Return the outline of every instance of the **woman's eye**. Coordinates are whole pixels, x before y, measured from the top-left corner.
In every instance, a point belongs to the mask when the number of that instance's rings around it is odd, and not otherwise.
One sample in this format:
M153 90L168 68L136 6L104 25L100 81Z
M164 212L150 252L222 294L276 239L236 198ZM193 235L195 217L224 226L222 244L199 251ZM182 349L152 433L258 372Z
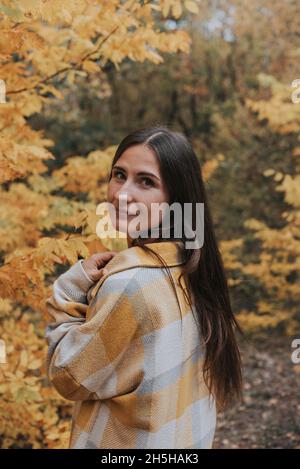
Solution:
M153 187L154 185L153 181L150 178L144 177L141 178L142 184L146 187ZM120 181L126 178L125 177L124 174L120 171L114 171L113 176L119 181Z
M120 175L122 180L123 176L123 172L122 174L120 171L115 171L114 173L114 177L116 177L116 179L121 179L117 176Z
M146 177L145 177L141 179L143 180L141 181L145 182L145 185L151 187L154 185L152 180Z

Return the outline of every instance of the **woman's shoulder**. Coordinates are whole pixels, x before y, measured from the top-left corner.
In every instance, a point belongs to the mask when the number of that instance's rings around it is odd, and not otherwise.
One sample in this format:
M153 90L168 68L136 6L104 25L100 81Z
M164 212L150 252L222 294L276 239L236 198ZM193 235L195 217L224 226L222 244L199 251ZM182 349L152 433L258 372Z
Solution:
M104 291L108 292L115 288L124 288L124 284L129 288L139 288L151 282L159 281L164 279L164 270L162 265L159 260L138 246L135 246L119 252L106 264L105 268L107 272L93 287L90 294L91 298L98 294L98 291L104 287ZM168 252L167 246L164 246L167 254L170 254L167 258L167 265L172 268L181 262L171 242L166 245L172 245ZM161 250L161 246L158 246L159 243L154 243L152 248Z
M158 287L164 280L164 274L161 269L145 266L137 266L114 272L109 272L101 278L101 281L96 293L103 295L123 291L129 294L135 294L148 285L152 285Z

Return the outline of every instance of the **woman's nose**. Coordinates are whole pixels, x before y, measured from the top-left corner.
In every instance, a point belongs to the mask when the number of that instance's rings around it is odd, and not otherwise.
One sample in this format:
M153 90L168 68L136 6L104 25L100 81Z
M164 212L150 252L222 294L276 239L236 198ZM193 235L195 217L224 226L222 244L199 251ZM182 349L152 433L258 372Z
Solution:
M116 198L121 207L125 208L129 205L128 204L132 202L133 198L129 190L125 190L125 192L123 187L116 195Z

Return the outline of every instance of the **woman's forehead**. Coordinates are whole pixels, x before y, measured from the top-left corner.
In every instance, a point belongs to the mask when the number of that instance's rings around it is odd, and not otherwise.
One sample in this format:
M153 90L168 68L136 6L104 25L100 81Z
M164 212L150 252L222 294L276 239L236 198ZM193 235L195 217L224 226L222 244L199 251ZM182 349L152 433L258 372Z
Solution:
M154 153L150 150L143 147L138 148L132 147L123 152L121 156L114 165L114 167L120 167L125 170L129 172L136 172L136 173L149 170L151 172L155 175L159 176L159 169L160 171L159 163Z

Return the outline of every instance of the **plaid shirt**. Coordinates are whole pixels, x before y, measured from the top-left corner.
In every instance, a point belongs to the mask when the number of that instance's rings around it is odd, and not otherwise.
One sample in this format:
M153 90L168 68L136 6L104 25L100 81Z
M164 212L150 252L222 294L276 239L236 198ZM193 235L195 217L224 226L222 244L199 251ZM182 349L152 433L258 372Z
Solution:
M209 394L203 380L203 349L200 343L198 330L191 310L177 281L184 262L181 241L151 242L150 247L162 256L169 267L176 285L176 296L171 285L166 271L154 256L144 252L139 246L131 247L117 253L106 265L108 273L95 283L89 279L82 266L82 259L54 281L52 296L46 300L47 310L53 321L46 326L45 335L48 345L46 362L47 376L60 395L74 402L69 448L150 449L161 448L211 448L216 424L216 410L215 401Z

